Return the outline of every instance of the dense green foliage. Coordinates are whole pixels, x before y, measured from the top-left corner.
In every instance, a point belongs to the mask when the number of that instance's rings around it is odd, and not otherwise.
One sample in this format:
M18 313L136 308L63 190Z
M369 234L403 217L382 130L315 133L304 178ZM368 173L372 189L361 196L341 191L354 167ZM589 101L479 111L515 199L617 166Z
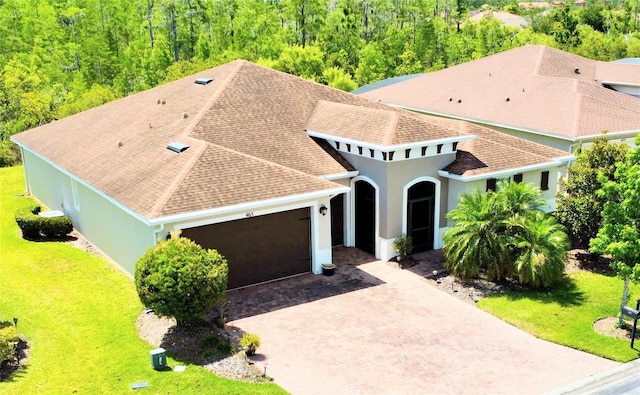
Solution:
M576 160L568 167L568 177L560 180L560 188L556 201L556 216L559 222L565 226L572 239L581 245L586 246L592 238L596 237L602 223L602 211L607 198L596 193L602 186L599 176L607 180L613 180L617 164L623 161L628 148L627 144L617 144L611 143L604 137L595 138L594 143L579 153Z
M446 268L453 274L467 280L477 276L482 271L491 280L514 279L520 283L535 288L548 287L561 280L568 257L568 239L563 227L557 223L553 217L543 212L545 204L540 190L529 183L501 183L497 191L482 192L477 190L461 196L457 207L448 213L448 219L454 223L443 235L444 245L443 250Z
M570 273L554 289L513 291L484 298L476 305L503 320L540 338L621 362L627 362L640 356L638 351L629 347L629 340L615 338L596 332L592 325L601 318L610 317L617 311L619 279L605 275L579 271ZM631 290L635 298L639 296L637 287Z
M42 237L53 237L60 238L72 232L73 230L73 224L69 217L65 216L49 217L45 217L38 215L42 208L38 205L33 205L32 207L28 207L17 210L15 214L15 220L22 232L23 237L30 239L36 239Z
M625 279L621 308L625 306L627 301L629 281L640 282L640 221L640 182L640 149L636 148L628 152L624 162L617 167L613 181L602 175L598 176L602 187L598 192L599 196L606 200L602 214L602 225L595 238L591 240L590 247L593 252L610 255L613 259L612 266L621 278ZM636 139L636 144L640 144L640 135ZM622 320L622 313L619 319Z
M146 307L151 308L160 316L168 316L175 317L179 325L198 319L208 312L222 299L226 297L228 274L228 267L226 259L215 250L205 250L194 242L186 238L174 237L169 240L160 242L154 247L149 249L138 261L136 265L135 278L136 287L141 301Z
M14 358L15 354L14 342L17 342L19 338L17 330L12 322L6 321L0 321L0 364L4 361L9 359Z
M223 0L201 1L169 0L79 0L71 2L59 0L1 0L0 5L0 167L16 162L20 155L8 138L13 134L84 110L239 57L346 90L392 76L436 70L529 43L551 45L595 59L609 60L640 55L640 37L637 32L637 2L594 3L584 8L555 7L548 12L523 9L501 0L490 2L497 11L503 6L531 20L531 26L523 29L502 25L497 19L468 22L469 11L481 7L478 1L444 0Z
M22 239L12 214L19 208L29 207L34 203L31 198L15 196L25 190L23 167L0 168L0 287L3 291L0 301L0 310L5 317L18 316L18 330L28 346L28 365L0 384L0 394L119 394L132 392L131 383L147 381L150 387L142 391L151 394L187 394L215 392L221 394L281 394L286 392L276 385L268 383L256 384L220 378L203 368L175 358L168 354L168 366L187 365L187 370L177 375L169 372L157 372L150 367L149 351L156 347L141 339L136 327L136 321L143 308L138 299L133 281L108 261L67 243L42 241L36 243Z

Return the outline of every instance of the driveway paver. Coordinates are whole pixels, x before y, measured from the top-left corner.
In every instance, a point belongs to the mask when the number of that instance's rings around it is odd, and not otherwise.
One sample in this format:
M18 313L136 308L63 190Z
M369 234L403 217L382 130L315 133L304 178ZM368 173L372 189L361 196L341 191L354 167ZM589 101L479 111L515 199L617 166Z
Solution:
M278 384L294 394L385 394L438 393L542 393L617 366L615 362L538 339L432 286L420 276L409 271L397 269L355 249L340 248L335 251L336 275L328 277L309 274L289 279L233 291L229 295L233 303L229 324L259 335L263 341L256 360Z

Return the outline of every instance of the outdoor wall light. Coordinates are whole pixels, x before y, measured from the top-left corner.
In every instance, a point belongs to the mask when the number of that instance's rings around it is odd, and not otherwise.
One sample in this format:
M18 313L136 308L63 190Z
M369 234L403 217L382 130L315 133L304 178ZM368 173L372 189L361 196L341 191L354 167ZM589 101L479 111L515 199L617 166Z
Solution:
M328 208L323 204L322 204L319 209L319 212L324 216L325 216L328 210Z

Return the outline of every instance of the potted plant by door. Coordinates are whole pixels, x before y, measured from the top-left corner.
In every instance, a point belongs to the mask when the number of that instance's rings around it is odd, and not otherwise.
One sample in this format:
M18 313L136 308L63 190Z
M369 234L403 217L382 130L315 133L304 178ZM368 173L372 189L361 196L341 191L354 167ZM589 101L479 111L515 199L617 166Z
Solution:
M331 276L334 274L336 266L332 263L324 263L326 264L322 264L322 271L323 275L327 276Z

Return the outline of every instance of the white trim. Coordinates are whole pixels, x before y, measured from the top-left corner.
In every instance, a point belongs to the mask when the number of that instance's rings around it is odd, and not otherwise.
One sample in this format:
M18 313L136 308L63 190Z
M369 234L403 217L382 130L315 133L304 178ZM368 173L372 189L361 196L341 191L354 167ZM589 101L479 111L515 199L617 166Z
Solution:
M334 194L344 193L349 191L349 187L344 186L340 186L335 188L316 191L300 194L249 202L186 213L152 219L148 222L153 225L161 223L188 221L200 218L216 216L235 213L242 211L246 212L264 209L270 206L279 206L307 200L313 200L324 197L330 196Z
M375 194L375 219L374 242L374 257L379 258L380 245L379 234L380 208L379 209L380 201L380 188L371 178L364 176L358 176L350 180L350 185L353 192L349 194L349 205L351 209L349 213L350 224L349 229L349 237L350 245L355 246L355 203L356 199L355 192L355 183L358 181L364 181L370 184L374 188Z
M625 82L610 81L604 80L596 80L602 85L620 86L627 87L631 87L636 88L640 87L640 84L637 83Z
M517 131L541 135L543 136L555 138L572 142L576 142L576 138L537 130L518 127L512 125L502 124L476 118L465 117L451 114L428 110L416 107L408 106L390 102L385 102L387 105L429 115L433 115L445 118L455 119L468 121L476 124L480 124Z
M403 188L402 226L402 233L406 235L408 234L408 222L407 218L408 214L407 210L408 200L408 190L413 186L421 182L432 182L435 186L435 192L434 190L435 198L434 206L433 241L433 248L436 249L440 247L440 237L439 233L440 225L440 206L441 182L439 179L428 176L421 176L409 181Z
M350 171L346 173L324 175L319 178L326 180L331 181L342 179L355 177L359 175L359 170L354 170L356 171Z
M315 131L307 130L307 132L310 136L320 138L329 141L338 141L342 143L355 145L370 149L386 152L410 148L421 147L427 145L451 143L475 139L478 136L472 135L462 135L440 139L430 140L394 145L379 145L374 143L370 143L362 141Z
M591 141L598 137L604 137L608 139L606 140L610 140L612 136L617 138L636 137L636 135L640 133L640 129L636 130L632 130L612 132L602 133L589 135L581 136L577 139L581 142L586 142L587 140Z
M505 177L524 172L543 169L549 169L565 165L564 161L556 160L556 161L533 165L498 171L469 176L463 176L455 174L442 170L438 170L438 174L443 177L463 182L467 182L485 179ZM572 155L567 157L559 158L565 161L569 161L576 158Z

